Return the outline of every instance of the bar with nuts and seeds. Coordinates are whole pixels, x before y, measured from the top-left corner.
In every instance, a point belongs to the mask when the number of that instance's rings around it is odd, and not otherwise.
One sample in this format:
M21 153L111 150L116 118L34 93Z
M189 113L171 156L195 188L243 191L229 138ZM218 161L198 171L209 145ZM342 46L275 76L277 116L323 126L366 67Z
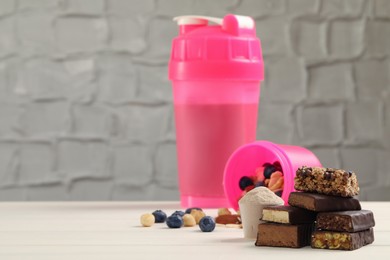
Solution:
M336 196L347 197L353 197L359 193L359 188L357 178L355 173L351 171L347 171L340 169L302 166L296 171L295 184L295 189L300 191L313 192L330 195Z
M316 219L316 212L306 210L301 208L289 206L281 205L279 206L267 206L263 208L263 215L262 220L265 221L280 223L289 224L306 224L313 223Z
M302 208L313 211L318 212L338 211L357 210L361 210L361 206L359 200L355 198L349 198L332 196L321 194L315 193L295 192L290 193L288 201L289 205Z
M372 211L368 210L358 210L356 211L350 211L328 212L322 212L317 215L317 224L316 228L322 230L328 230L344 232L356 232L368 229L375 226L375 222L374 217Z
M313 229L313 224L288 225L284 224L274 223L263 223L258 225L258 232L257 239L255 245L260 246L284 247L299 248L310 245L310 239L311 233Z
M372 227L370 229L358 232L352 233L345 232L327 231L317 231L313 232L311 240L311 247L314 248L325 249L348 250L354 250L366 245L373 243L374 239L374 235Z

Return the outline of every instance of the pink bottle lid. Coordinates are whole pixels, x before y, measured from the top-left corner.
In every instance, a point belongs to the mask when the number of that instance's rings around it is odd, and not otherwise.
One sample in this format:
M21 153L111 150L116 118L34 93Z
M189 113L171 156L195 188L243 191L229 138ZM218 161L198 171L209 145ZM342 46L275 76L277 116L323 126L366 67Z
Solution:
M256 32L254 20L250 17L228 14L223 19L203 16L181 16L173 19L178 22L179 28L179 35L174 38L172 46L171 56L169 64L169 80L208 80L212 79L229 80L252 80L259 81L264 79L264 68L260 41L256 36ZM209 21L215 23L214 25L209 25Z
M255 142L244 145L237 149L230 157L225 167L223 184L224 183L225 194L233 208L238 210L238 201L243 192L239 187L239 180L244 176L254 176L257 168L262 166L266 163L272 163L279 162L283 171L284 183L282 198L287 205L289 194L294 191L294 179L297 169L302 166L322 167L322 166L318 158L312 152L305 148L296 146L277 144L267 141L255 141Z

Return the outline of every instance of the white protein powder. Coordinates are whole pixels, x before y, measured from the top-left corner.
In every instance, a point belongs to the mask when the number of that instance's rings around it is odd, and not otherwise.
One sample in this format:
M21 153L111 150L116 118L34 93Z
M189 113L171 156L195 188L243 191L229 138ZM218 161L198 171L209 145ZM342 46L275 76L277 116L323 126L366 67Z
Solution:
M258 187L253 189L247 193L240 199L239 203L242 204L251 203L249 204L268 205L283 205L284 203L283 199L282 199L273 192L267 188L265 187Z

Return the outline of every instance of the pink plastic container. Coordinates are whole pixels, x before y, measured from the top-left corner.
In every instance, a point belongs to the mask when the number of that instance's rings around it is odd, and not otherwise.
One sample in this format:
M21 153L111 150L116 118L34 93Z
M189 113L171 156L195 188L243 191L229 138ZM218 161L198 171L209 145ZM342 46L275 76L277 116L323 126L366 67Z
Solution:
M239 181L242 176L253 176L256 169L266 163L270 163L279 162L282 168L284 176L284 186L282 198L287 205L289 194L294 191L294 179L296 171L299 167L304 166L322 167L322 166L318 158L310 151L303 147L287 145L277 144L267 141L257 141L242 146L235 151L230 157L225 168L224 180L223 180L225 192L231 207L238 210L238 201L242 193L238 185Z
M226 207L230 204L225 195L223 184L224 168L229 157L239 146L256 140L257 115L260 91L260 82L263 78L263 62L261 53L260 40L256 38L254 23L252 18L232 15L227 15L224 19L194 16L186 16L175 18L179 25L179 35L173 40L172 51L169 67L169 77L173 85L174 107L176 128L179 183L182 207ZM209 21L216 23L216 25L208 25Z

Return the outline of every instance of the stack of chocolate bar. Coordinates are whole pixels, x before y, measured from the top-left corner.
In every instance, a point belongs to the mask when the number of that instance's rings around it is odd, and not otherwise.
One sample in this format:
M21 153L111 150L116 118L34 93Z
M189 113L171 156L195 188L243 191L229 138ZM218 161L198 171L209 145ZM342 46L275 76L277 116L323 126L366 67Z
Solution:
M311 247L315 248L348 250L354 250L368 244L371 244L374 240L373 226L375 225L374 217L372 212L368 210L362 210L360 211L352 211L330 212L319 213L317 217L316 231L312 235Z
M285 247L298 248L306 246L310 244L310 239L316 217L316 213L301 208L289 206L269 206L263 208L263 215L262 220L266 222L259 224L257 240L255 246L266 246Z
M373 214L370 210L361 210L361 206L358 200L354 196L358 194L359 190L356 174L353 172L329 168L309 167L302 167L297 170L295 181L295 189L299 190L304 192L294 192L290 194L289 199L290 206L272 207L264 207L262 220L267 222L259 225L256 246L268 246L301 247L311 244L312 248L319 248L349 250L353 250L374 242L374 237L372 228L375 224ZM316 220L315 231L312 231Z

